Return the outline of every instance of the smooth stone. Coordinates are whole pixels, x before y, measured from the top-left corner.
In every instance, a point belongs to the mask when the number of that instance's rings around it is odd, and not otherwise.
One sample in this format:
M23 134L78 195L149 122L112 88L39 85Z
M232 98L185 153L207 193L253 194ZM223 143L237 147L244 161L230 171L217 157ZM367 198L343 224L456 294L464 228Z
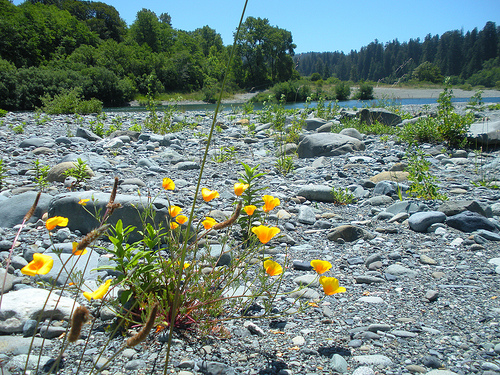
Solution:
M78 159L80 159L86 163L89 168L93 171L101 170L108 170L113 169L112 164L102 156L96 153L92 152L86 152L79 155L72 153L66 155L62 158L61 162L78 162Z
M307 224L312 225L316 222L316 215L313 209L309 206L307 206L303 205L299 207L299 211L297 219L297 221L303 224Z
M416 276L417 272L406 267L402 266L398 264L395 264L391 265L386 268L386 272L395 276L406 276L412 278Z
M311 158L321 156L337 156L356 151L363 151L365 148L365 144L361 141L355 138L344 135L332 133L315 133L317 134L301 135L299 139L298 154L299 158Z
M470 125L468 131L467 137L475 144L479 146L498 145L500 141L500 121L479 121Z
M351 242L356 241L360 239L370 240L375 239L376 235L362 228L353 225L347 224L349 225L343 225L335 228L327 234L327 238L331 241L337 241L341 239L347 242Z
M294 290L296 291L291 292L289 296L292 298L313 299L320 299L320 294L315 290L307 287L299 290Z
M365 366L360 366L362 367L358 367L352 374L353 375L375 375L375 374L374 370L369 367Z
M69 170L76 168L77 163L73 162L62 162L57 164L48 171L47 177L47 181L52 182L64 182L67 176L64 174ZM88 165L87 165L85 169L90 178L95 176L95 175Z
M469 211L474 212L486 217L492 217L492 209L486 204L473 200L468 200L454 201L450 200L443 203L438 209L438 210L442 212L447 216L453 216L465 211Z
M442 367L441 361L435 356L433 355L426 355L422 360L423 365L430 368L438 369L438 368Z
M451 227L459 230L463 232L472 232L476 230L483 229L493 232L497 232L498 231L493 223L491 222L485 217L475 212L465 211L455 215L447 218L446 224Z
M378 206L387 205L392 203L395 201L390 196L382 195L378 195L380 196L375 196L370 198L365 201L366 203L372 206Z
M332 357L330 361L331 370L335 372L342 373L346 373L348 368L348 365L346 360L340 355L335 353Z
M414 373L424 373L427 371L426 368L418 365L409 365L405 367L409 372Z
M179 170L185 170L183 171L190 170L197 170L201 168L199 163L188 161L184 161L186 162L180 162L174 165L174 169L175 168Z
M14 357L7 362L4 366L6 368L11 370L9 371L15 371L16 369L23 372L26 366L26 363L28 363L27 370L35 370L38 368L43 368L45 364L51 360L51 357L47 356L43 356L31 355L28 358L28 354L19 354Z
M373 365L388 366L392 364L393 363L391 359L386 356L382 355L360 355L358 356L354 356L353 355L352 360L358 363L368 365Z
M12 335L5 335L1 337L0 344L0 354L11 354L13 355L28 354L29 349L32 341L32 337L23 337ZM38 348L42 345L43 339L39 337L35 337L33 341L33 347Z
M430 257L425 254L421 254L420 257L420 262L423 264L433 265L437 265L437 261Z
M54 141L55 140L53 140L49 138L37 137L34 137L23 140L19 145L20 148L28 148L33 147L37 148L42 147L52 148L56 145Z
M479 229L477 232L480 236L490 241L500 241L500 234L495 233L484 229Z
M361 275L359 276L355 276L355 282L358 284L366 284L381 283L385 282L385 280L381 278L373 276L367 275Z
M394 113L384 108L363 108L358 112L360 119L361 123L365 123L369 125L374 124L372 123L378 122L384 125L390 126L394 126L401 123L402 119L400 115Z
M309 118L305 120L305 129L309 131L314 131L316 130L327 123L327 121L321 118Z
M26 213L30 210L36 199L37 193L32 191L28 191L18 195L15 195L7 199L0 202L0 227L11 228L18 224L21 224ZM33 215L28 222L35 222L39 220L45 212L47 212L52 196L42 192L37 206Z
M370 177L370 180L375 183L376 183L386 180L384 181L404 182L408 180L409 174L408 172L400 171L385 171L379 173L374 176Z
M304 275L294 278L293 282L299 285L310 286L312 287L319 286L319 276L315 274L311 274L307 275Z
M94 133L90 130L85 128L79 127L78 127L75 134L76 137L80 137L86 139L90 141L100 141L102 138Z
M13 287L13 283L15 279L14 275L11 274L7 272L4 268L0 268L0 282L3 289L4 293L9 292Z
M415 201L404 201L400 202L397 202L386 208L386 211L395 215L396 215L403 212L411 215L417 212L423 211L427 211L427 206L425 204Z
M301 187L297 195L305 198L308 200L312 201L329 202L333 202L334 200L331 187L323 185L309 185Z
M313 268L310 264L310 262L306 262L297 260L292 261L293 269L298 270L305 271L309 271L313 269Z
M394 330L390 332L393 335L397 337L406 338L414 338L418 336L418 334L414 332L412 332L401 330Z
M25 322L30 319L35 320L39 317L50 317L54 319L63 319L68 320L74 308L78 307L79 303L70 298L60 296L43 289L33 288L14 291L4 294L2 302L2 313L0 323L0 333L19 333L23 331L23 327Z
M358 299L358 301L368 303L375 304L382 303L386 302L380 297L374 296L363 296Z
M437 211L427 211L423 212L417 212L411 215L408 220L409 226L411 229L417 232L426 232L429 226L433 224L440 223L444 223L446 220L446 216L443 212Z

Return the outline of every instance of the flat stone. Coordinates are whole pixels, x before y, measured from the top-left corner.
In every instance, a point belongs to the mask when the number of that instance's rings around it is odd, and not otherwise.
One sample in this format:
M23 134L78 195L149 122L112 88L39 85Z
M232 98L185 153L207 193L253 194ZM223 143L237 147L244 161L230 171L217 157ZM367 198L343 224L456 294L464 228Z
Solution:
M449 226L464 232L472 232L479 229L484 229L493 232L497 232L496 226L485 217L475 212L465 211L455 215L447 218L446 223Z
M365 149L365 144L361 141L355 138L344 135L332 133L315 133L317 134L303 135L301 136L298 149L298 154L299 158L311 158L321 156L337 156L356 151L361 151Z
M400 171L384 171L370 178L371 181L377 183L381 181L388 180L386 181L404 182L408 180L409 173L408 172Z
M386 356L382 355L360 355L358 356L354 356L353 355L352 360L358 363L366 365L373 365L377 366L379 365L384 366L388 366L392 364L392 360Z
M386 269L386 273L388 273L396 276L400 276L415 277L417 274L417 272L401 265L397 264L389 265Z
M344 225L334 228L331 232L327 234L327 238L331 241L336 241L341 239L347 242L352 242L362 238L366 240L370 240L376 237L376 235L361 228L353 225Z
M427 211L423 212L417 212L411 215L408 220L409 225L412 230L419 232L426 232L429 227L433 224L440 223L444 223L446 219L446 215L442 212L438 211Z

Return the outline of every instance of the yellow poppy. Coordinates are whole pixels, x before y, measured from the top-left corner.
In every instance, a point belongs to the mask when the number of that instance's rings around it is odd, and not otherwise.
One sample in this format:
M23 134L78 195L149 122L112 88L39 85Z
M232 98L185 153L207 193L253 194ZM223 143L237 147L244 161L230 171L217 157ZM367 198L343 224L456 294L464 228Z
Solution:
M275 276L280 274L284 271L283 270L282 266L278 263L270 259L264 261L264 266L266 273L270 276Z
M208 202L218 197L219 197L219 193L215 190L211 190L207 188L202 188L202 191L201 191L203 199L206 202Z
M174 190L175 188L175 184L172 179L168 178L164 178L162 182L162 187L166 190Z
M256 206L252 205L248 205L243 208L243 209L247 214L247 215L251 216L255 213L254 212L257 208Z
M276 227L269 227L262 225L255 227L252 228L252 232L256 235L262 244L265 244L269 242L273 237L279 233L280 233L280 229Z
M234 186L234 192L237 196L241 196L245 190L249 187L249 184L239 183L235 183Z
M170 222L170 229L173 230L177 228L178 226L179 228L179 224L175 222Z
M183 268L184 269L188 268L190 265L190 263L186 262L185 261Z
M63 217L59 216L54 216L54 217L47 219L46 224L45 222L46 227L49 231L54 229L57 226L63 227L67 226L68 222L68 218Z
M77 256L82 255L87 253L87 251L85 247L83 250L77 250L78 242L73 242L72 245L73 249L72 250L72 254Z
M89 200L91 199L80 199L80 201L78 203L79 205L86 206L87 202L91 201Z
M102 299L106 294L110 286L112 280L108 279L105 283L101 284L101 285L96 291L92 292L84 292L83 294L89 301L92 299L96 300L97 299Z
M39 253L33 253L33 259L31 262L21 269L21 273L25 275L31 276L35 276L38 274L44 275L48 273L52 269L54 261L51 256Z
M183 224L187 222L188 221L188 217L184 215L179 215L176 217L176 221L180 224L182 225Z
M210 217L206 217L204 221L202 221L202 224L206 230L210 229L211 228L216 224L217 224L216 220Z
M318 274L322 274L326 272L332 268L332 264L330 262L321 260L312 260L310 263L310 264Z
M346 288L345 287L341 287L339 286L339 282L336 278L332 277L329 277L321 276L319 280L320 283L323 287L324 293L327 295L333 295L333 294L346 292Z
M175 217L175 216L179 215L182 210L183 209L177 206L169 206L168 211L171 217Z
M264 195L262 198L264 202L263 211L267 213L274 209L276 206L280 205L280 200L277 198L272 197L274 196L268 195Z

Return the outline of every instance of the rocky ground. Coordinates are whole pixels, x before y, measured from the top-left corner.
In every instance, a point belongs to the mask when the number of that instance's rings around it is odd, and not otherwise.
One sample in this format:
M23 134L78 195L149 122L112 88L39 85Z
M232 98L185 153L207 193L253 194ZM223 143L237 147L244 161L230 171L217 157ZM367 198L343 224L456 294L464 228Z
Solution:
M308 265L312 259L326 259L334 265L329 274L338 278L348 291L321 299L302 312L275 320L230 321L226 325L231 337L224 339L196 340L174 339L171 374L356 374L476 374L491 375L500 373L500 191L476 182L500 180L500 152L485 146L480 153L469 150L448 150L442 145L420 145L428 154L441 191L449 197L448 202L434 201L398 200L397 188L407 185L402 167L406 146L391 139L356 134L339 148L336 156L319 154L306 158L294 158L295 171L284 177L276 171L276 147L265 124L258 124L255 115L249 119L258 126L252 137L240 122L241 116L227 112L219 116L220 132L216 133L211 155L226 147L234 147L234 159L219 163L208 160L202 183L221 192L217 204L220 211L232 210L233 186L242 170L239 160L264 171L263 184L270 187L266 192L282 200L269 219L283 231L267 250L280 263L290 260L281 289L292 292L304 280L313 280L304 299L314 301L324 296ZM68 208L70 203L94 192L110 192L115 175L120 178L119 199L138 199L138 194L160 194L162 178L171 177L177 185L170 199L184 208L190 205L211 119L206 113L179 114L179 119L198 125L167 136L128 132L101 141L87 131L95 117L53 116L41 125L33 113L8 113L0 127L0 150L7 176L0 197L0 256L5 260L23 216L30 207L37 188L32 171L35 160L52 167L83 157L94 173L84 189L68 194L68 183L60 181L57 168L52 170L52 181L40 201L40 210L22 233L15 248L0 312L0 363L5 373L21 373L30 344L33 319L47 294L19 271L35 252L52 252L51 242L40 218L44 210L68 213L70 225L55 232L54 241L68 247L84 230ZM150 374L157 358L157 374L165 350L160 337L151 337L144 345L124 351L102 374ZM84 369L89 367L105 344L108 358L124 339L118 337L107 344L107 334L97 330L90 333L87 347L82 339L66 351L65 375L78 373L71 361L84 351ZM34 345L38 348L45 337L41 366L58 353L74 296L66 293L57 319L50 327L42 326ZM145 120L146 113L107 113L106 126L121 122L123 129ZM333 186L352 190L358 201L348 205L333 205L329 191ZM291 297L275 300L277 310L293 308ZM113 316L105 312L96 317L98 327L109 323ZM89 288L98 276L105 278L107 274L87 273ZM102 255L93 252L88 261L98 264ZM23 124L25 134L15 134L12 129ZM77 302L88 306L88 301L79 294ZM498 119L498 112L486 112L491 119ZM205 212L211 207L200 204L200 211ZM397 177L401 180L397 184L386 180ZM304 131L312 137L317 131Z

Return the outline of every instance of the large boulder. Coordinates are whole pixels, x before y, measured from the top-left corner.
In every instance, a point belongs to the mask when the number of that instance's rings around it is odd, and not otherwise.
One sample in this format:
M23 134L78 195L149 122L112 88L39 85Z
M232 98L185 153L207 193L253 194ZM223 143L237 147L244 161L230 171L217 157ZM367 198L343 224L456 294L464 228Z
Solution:
M472 124L469 129L468 138L475 144L483 146L500 146L500 121L496 121L488 122L481 121Z
M373 124L374 122L378 122L384 125L390 126L394 126L402 122L401 116L400 116L382 108L363 108L359 113L360 119L362 123L366 123L369 125Z
M32 191L28 191L5 200L0 201L0 227L4 227L11 228L18 224L21 224L25 215L31 208L36 198L37 192ZM49 194L42 193L34 213L29 222L35 222L42 217L43 214L48 211L49 204L52 198Z
M467 211L475 212L483 216L488 217L492 217L493 215L492 209L486 204L478 201L472 200L461 200L459 201L449 201L445 202L440 206L438 210L444 213L448 217L456 215L462 212Z
M340 134L330 133L317 133L315 134L301 136L300 142L298 148L298 154L299 158L309 158L321 156L337 156L356 151L361 151L365 149L365 145L364 142L352 137Z

